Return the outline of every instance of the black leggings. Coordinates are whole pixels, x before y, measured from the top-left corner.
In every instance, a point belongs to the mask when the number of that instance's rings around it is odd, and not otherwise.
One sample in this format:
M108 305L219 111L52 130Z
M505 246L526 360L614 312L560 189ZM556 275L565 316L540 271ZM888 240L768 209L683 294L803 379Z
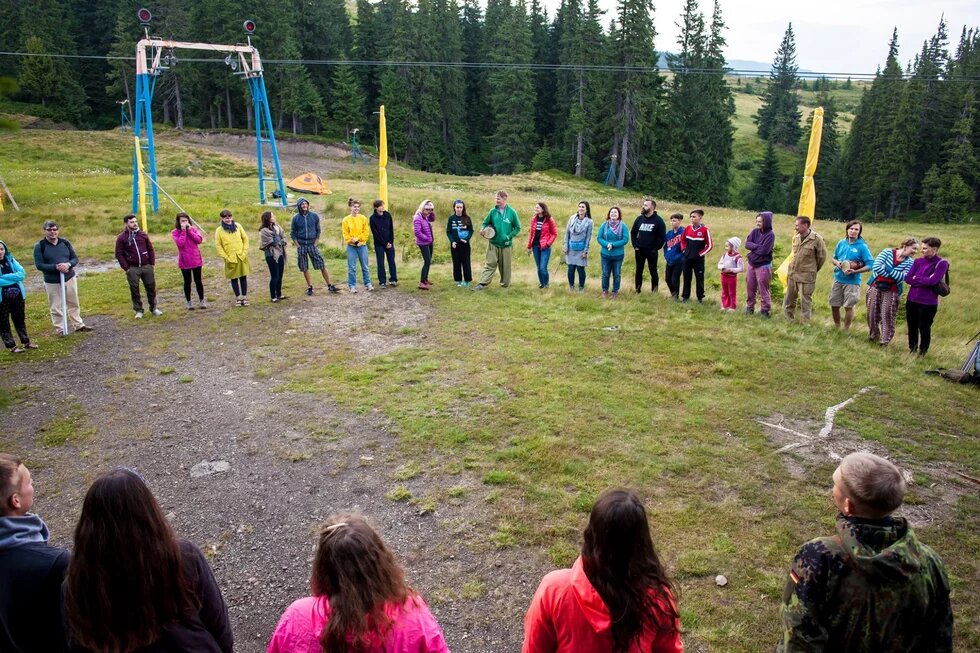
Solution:
M247 276L243 276L238 278L230 280L231 286L237 298L238 296L246 296L248 291L247 288Z
M21 341L25 345L31 343L26 330L25 315L25 304L23 295L18 293L18 297L5 297L0 303L0 333L4 346L13 350L16 346L10 330L10 320L12 320L16 331Z
M926 354L931 344L931 328L938 309L938 305L929 305L906 301L906 319L908 327L908 335L909 349L915 353L916 349L920 355Z
M286 258L284 253L277 261L272 257L267 256L266 261L270 271L270 281L269 285L270 293L272 299L277 299L282 297L282 287Z
M433 253L433 247L432 243L427 245L418 245L423 259L423 265L420 274L420 282L427 282Z
M204 300L204 292L202 278L202 266L189 269L181 269L181 273L183 277L183 288L186 301L191 301L191 283L192 277L195 285L199 300Z

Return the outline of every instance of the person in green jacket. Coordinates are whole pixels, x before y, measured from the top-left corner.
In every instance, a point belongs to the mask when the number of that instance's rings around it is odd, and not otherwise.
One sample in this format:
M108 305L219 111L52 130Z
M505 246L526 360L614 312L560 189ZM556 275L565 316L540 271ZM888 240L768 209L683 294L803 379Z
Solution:
M519 234L521 226L517 213L507 202L508 195L505 191L501 190L496 193L495 200L495 207L490 210L483 221L480 232L485 237L489 239L485 268L474 290L481 290L487 287L492 280L499 266L502 287L508 287L511 282L512 252L512 240Z

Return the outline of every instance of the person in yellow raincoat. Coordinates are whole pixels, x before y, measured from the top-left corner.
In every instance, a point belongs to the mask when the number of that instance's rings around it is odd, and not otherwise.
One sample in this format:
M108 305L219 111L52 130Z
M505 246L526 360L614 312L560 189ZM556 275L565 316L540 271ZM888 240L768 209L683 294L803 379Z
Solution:
M247 276L250 271L248 256L249 238L244 228L236 224L230 211L226 209L220 212L221 222L215 233L215 244L218 256L224 261L224 270L226 278L230 280L231 286L236 297L236 306L248 306L247 293Z

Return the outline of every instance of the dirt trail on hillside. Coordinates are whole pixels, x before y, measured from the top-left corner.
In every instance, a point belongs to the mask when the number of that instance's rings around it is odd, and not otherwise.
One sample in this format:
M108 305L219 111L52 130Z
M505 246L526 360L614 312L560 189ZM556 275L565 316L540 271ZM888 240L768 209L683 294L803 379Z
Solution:
M72 356L45 362L43 349L17 366L7 368L3 388L14 396L14 404L0 415L0 433L34 467L37 491L36 510L49 524L55 545L69 546L85 490L97 475L122 464L137 469L147 480L179 535L197 543L208 555L229 606L238 651L263 652L280 614L291 601L306 594L316 526L333 511L355 510L370 517L406 568L409 581L429 602L454 652L516 651L520 648L524 610L548 563L536 552L496 549L486 544L492 523L478 479L465 473L445 478L426 469L426 461L416 461L425 472L406 481L393 479L404 462L385 416L378 413L353 414L321 395L283 391L284 380L263 364L287 345L260 345L279 333L286 339L308 334L312 359L324 347L341 346L363 351L414 345L428 317L427 306L409 294L391 290L369 294L291 298L281 304L187 312L154 320L123 322L95 315L86 320L98 330L80 338ZM409 502L396 502L384 496L396 485L406 486L417 498L442 492L433 512ZM393 337L382 342L360 337L365 319L389 319ZM195 478L191 469L203 461L230 463L229 471ZM73 440L61 445L40 444L66 425ZM178 312L179 299L173 291L160 302L169 313ZM262 311L252 319L240 319L242 311ZM446 487L466 488L447 499Z

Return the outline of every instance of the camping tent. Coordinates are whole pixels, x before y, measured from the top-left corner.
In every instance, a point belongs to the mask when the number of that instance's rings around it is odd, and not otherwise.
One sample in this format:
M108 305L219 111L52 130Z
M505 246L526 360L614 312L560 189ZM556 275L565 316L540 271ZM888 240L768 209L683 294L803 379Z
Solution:
M329 194L332 192L319 175L311 172L304 172L287 183L287 188L301 193L324 194Z

